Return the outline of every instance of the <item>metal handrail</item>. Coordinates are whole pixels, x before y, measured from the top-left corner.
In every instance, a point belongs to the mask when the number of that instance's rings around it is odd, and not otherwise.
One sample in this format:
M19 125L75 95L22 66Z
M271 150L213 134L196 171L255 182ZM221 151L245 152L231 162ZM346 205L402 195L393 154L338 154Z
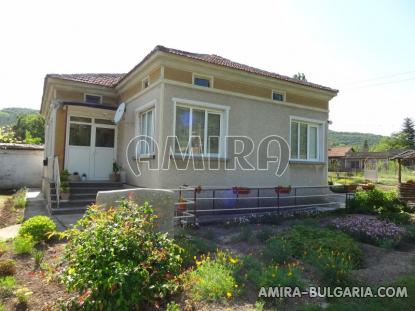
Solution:
M53 172L55 185L56 193L56 198L57 208L59 208L60 198L60 188L61 184L60 177L60 172L59 165L58 156L55 156L54 159L53 166L54 174Z

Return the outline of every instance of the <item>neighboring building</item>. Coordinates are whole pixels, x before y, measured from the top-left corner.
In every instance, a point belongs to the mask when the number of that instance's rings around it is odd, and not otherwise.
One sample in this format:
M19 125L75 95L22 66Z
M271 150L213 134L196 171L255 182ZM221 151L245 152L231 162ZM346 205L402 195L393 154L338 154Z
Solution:
M345 172L358 171L363 171L368 162L372 163L376 163L376 167L383 167L387 170L391 158L398 154L402 152L402 150L392 150L381 152L371 152L367 151L357 152L350 146L346 146L344 147L333 147L328 149L329 171Z
M242 65L216 55L191 53L158 46L127 74L48 74L45 78L41 112L46 120L45 167L44 176L46 181L53 181L54 159L58 160L60 170L65 168L72 172L85 173L90 180L106 180L112 171L113 160L118 163L127 171L127 183L134 186L160 188L170 188L185 184L209 186L261 186L290 185L294 186L323 185L327 183L327 129L330 100L339 92L331 88ZM223 167L228 160L226 135L243 135L251 137L256 145L268 135L279 135L288 141L291 146L291 155L288 168L281 177L277 177L274 171L255 170L251 171L225 171ZM179 141L176 152L184 151L190 139L190 133L202 139L191 141L191 150L203 163L209 156L220 168L216 170L196 170L192 167L182 172L173 166L168 170L149 170L147 165L160 164L163 157L167 136L176 135ZM141 160L126 152L130 140L139 134L150 136L158 143L158 150L152 144L140 146ZM117 125L113 123L114 112L122 101L127 105L123 119ZM139 166L142 175L136 176L128 168L130 163ZM257 156L254 152L247 158L255 161Z
M343 146L345 147L333 147L328 149L328 151L329 171L346 171L350 170L349 164L346 159L349 154L354 153L354 149L352 147L348 146Z

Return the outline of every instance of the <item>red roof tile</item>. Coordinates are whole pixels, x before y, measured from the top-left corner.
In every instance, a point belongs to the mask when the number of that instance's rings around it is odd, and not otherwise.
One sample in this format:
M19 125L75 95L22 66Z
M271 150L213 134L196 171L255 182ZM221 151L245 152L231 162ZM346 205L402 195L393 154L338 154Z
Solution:
M113 87L126 75L124 74L99 73L85 73L83 74L48 74L47 77L55 78L74 81L76 82L80 82L97 85L108 87Z
M300 80L286 76L256 68L229 60L229 59L213 54L204 54L188 52L180 50L168 48L158 45L138 64L126 74L91 73L79 74L50 74L46 76L49 77L87 83L97 85L108 87L114 87L117 85L128 76L137 68L155 53L159 51L184 57L216 65L251 73L262 76L310 87L336 93L339 91L334 89L310 82Z
M329 148L328 151L328 157L345 157L348 152L352 150L353 150L353 148L349 146L344 146L346 147L337 147Z

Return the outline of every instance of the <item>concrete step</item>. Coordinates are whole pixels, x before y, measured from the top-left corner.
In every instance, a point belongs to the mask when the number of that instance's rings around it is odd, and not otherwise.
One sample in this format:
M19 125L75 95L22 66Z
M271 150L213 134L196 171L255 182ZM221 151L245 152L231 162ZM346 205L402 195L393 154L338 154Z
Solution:
M70 198L70 200L86 200L95 201L97 193L98 192L89 192L85 193L71 193ZM51 199L54 201L56 201L56 193L52 193L54 194L51 194Z
M55 208L51 208L50 213L53 215L75 214L80 214L85 213L86 209L87 209L86 206L73 206L69 207L65 207Z
M95 199L91 200L86 199L81 199L75 200L71 199L67 201L62 201L62 199L59 203L59 208L71 207L76 206L82 206L86 207L95 202ZM57 202L56 200L52 200L52 207L57 207Z
M95 193L95 194L99 191L100 191L119 190L124 188L120 187L121 188L106 187L70 187L70 193L78 194L82 193L91 194ZM56 189L55 188L51 188L51 192L54 193L56 193Z

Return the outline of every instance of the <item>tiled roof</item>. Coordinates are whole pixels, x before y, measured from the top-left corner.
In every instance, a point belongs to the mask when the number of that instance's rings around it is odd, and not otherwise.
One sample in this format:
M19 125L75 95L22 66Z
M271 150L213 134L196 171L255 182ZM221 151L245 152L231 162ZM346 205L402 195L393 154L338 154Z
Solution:
M238 70L262 76L310 87L336 93L339 91L334 89L310 82L300 80L286 76L256 68L229 60L229 59L213 54L204 54L188 52L158 45L138 64L126 74L91 73L81 74L50 74L46 76L49 77L87 83L109 87L114 87L131 74L137 68L147 60L155 53L159 51L184 57L220 66Z
M327 87L317 84L305 81L300 80L290 77L267 71L239 63L233 61L223 57L213 54L204 54L194 53L163 47L165 46L157 46L155 50L159 50L168 53L186 57L193 59L198 60L217 65L239 70L255 74L262 76L273 78L307 86L324 90L337 93L338 90Z
M77 82L82 82L97 85L109 87L113 87L126 75L124 74L99 73L86 73L82 74L48 74L47 77L69 80Z
M349 146L344 146L346 147L337 147L329 148L328 151L328 157L345 157L347 153L353 150L353 148Z

